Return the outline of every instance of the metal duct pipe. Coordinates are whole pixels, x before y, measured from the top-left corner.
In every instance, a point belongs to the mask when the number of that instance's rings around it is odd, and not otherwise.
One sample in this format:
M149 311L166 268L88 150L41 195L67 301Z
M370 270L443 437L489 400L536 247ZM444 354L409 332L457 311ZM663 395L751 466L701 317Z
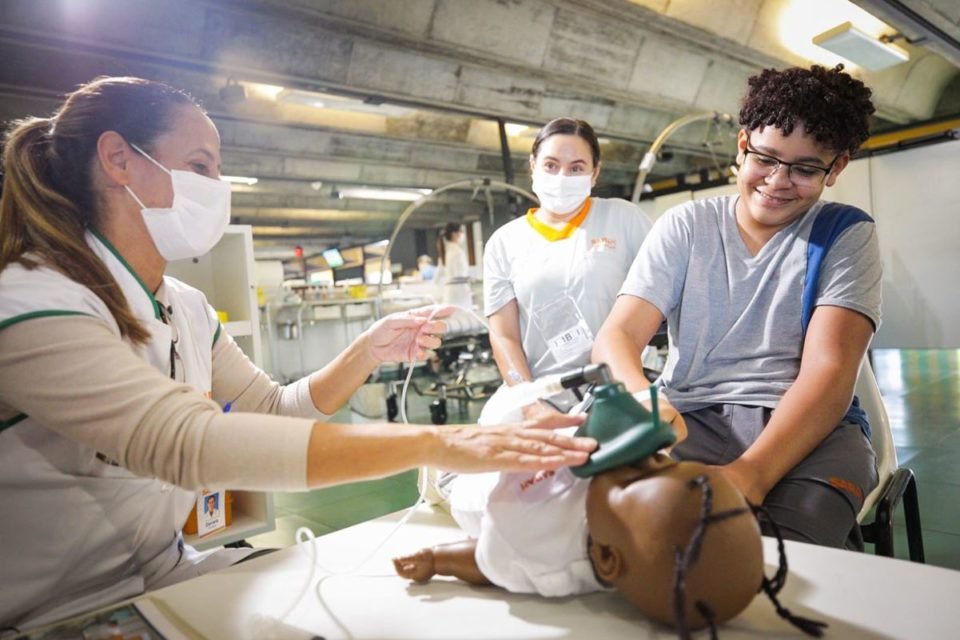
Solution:
M383 315L379 304L382 299L383 283L385 278L386 266L389 261L391 249L400 230L412 214L421 206L443 192L460 188L473 188L474 196L480 188L500 188L523 196L534 202L538 202L536 196L528 191L514 185L486 178L476 178L457 181L440 187L428 194L415 201L411 202L398 218L390 237L381 261L380 277L377 290L378 297L377 312L378 316Z
M645 154L639 166L639 171L632 196L632 203L639 202L646 176L649 174L656 162L659 151L669 137L676 131L686 125L701 121L713 119L717 122L730 123L736 122L731 114L712 111L710 112L702 112L685 115L669 124L656 138L649 149Z

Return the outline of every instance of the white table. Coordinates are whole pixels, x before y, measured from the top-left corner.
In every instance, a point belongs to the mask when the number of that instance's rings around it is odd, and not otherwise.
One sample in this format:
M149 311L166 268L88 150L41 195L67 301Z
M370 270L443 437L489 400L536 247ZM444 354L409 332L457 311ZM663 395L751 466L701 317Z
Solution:
M187 637L280 639L327 638L407 638L411 639L498 638L523 639L556 638L643 639L676 637L671 629L648 622L616 594L602 593L556 600L513 594L494 588L476 588L449 578L436 578L427 585L415 585L394 575L390 558L431 544L462 539L463 535L446 512L422 506L407 524L394 534L362 569L352 574L327 575L318 569L307 592L289 616L279 621L306 584L310 571L309 542L153 593L148 598L176 614ZM825 637L847 640L862 638L942 639L960 638L960 572L869 555L787 542L789 577L779 599L794 613L830 623ZM399 512L315 539L317 563L340 573L353 568L384 540L403 514ZM720 640L751 638L806 638L776 614L769 600L761 593L741 615L720 628ZM773 575L777 560L775 540L763 539L767 575Z

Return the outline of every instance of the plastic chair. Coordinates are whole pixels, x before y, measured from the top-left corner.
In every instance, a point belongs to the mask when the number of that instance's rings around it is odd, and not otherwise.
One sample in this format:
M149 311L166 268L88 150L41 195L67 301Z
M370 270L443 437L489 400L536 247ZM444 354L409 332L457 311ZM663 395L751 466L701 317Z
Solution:
M871 442L876 453L879 481L877 487L867 495L858 517L864 541L874 544L876 555L894 557L893 519L898 503L903 502L910 561L925 562L924 555L916 478L912 471L898 465L892 433L884 403L869 360L865 358L862 364L855 391L866 414L871 428ZM871 522L863 522L874 508L875 512Z

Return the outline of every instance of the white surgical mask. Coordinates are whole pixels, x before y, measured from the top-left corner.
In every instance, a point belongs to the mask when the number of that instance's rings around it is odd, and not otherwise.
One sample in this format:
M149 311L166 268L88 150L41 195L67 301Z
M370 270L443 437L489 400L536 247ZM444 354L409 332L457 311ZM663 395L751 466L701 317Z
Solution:
M542 208L556 214L564 214L571 213L579 208L590 195L592 184L592 175L588 174L575 176L567 176L559 174L551 174L539 169L533 171L532 189L539 199Z
M126 189L139 205L149 233L161 256L168 261L172 261L204 255L214 247L222 237L229 222L231 197L230 184L192 172L167 169L136 145L130 145L171 176L174 196L172 206L168 208L148 208L126 184Z

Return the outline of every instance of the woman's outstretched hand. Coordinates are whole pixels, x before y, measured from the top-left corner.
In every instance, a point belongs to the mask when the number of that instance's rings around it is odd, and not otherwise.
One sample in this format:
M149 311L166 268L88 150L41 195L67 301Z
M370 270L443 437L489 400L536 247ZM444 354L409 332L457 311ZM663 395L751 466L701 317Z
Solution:
M483 427L454 425L438 427L434 448L429 453L429 466L451 471L463 472L545 470L568 466L575 466L585 463L589 454L598 446L593 438L574 437L559 433L553 429L580 425L585 418L581 415L556 414L522 422L514 425L487 426Z
M440 337L446 330L446 323L441 319L449 316L456 311L457 307L450 305L432 305L401 312L393 313L374 323L364 334L368 342L368 354L378 362L406 362L425 359L428 351L439 347L441 343Z

